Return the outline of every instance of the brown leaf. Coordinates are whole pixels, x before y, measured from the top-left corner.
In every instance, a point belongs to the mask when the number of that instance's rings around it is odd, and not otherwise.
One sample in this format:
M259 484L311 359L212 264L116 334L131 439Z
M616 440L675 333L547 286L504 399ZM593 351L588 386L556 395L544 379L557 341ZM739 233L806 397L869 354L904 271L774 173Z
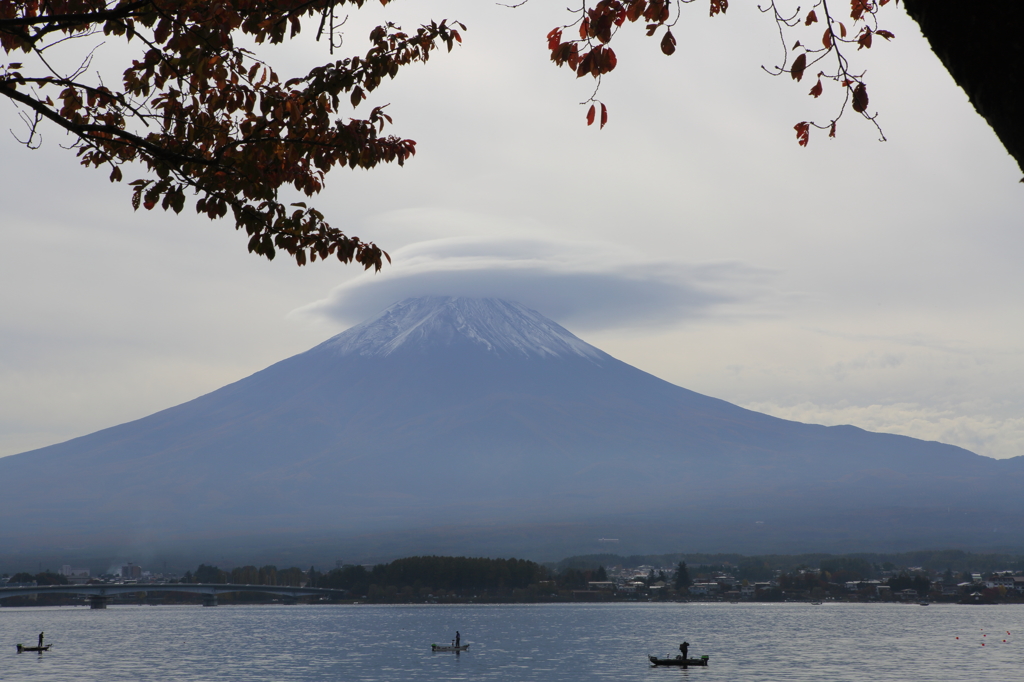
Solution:
M867 109L869 101L868 95L864 83L858 83L855 87L853 93L852 108L859 113L863 113Z
M803 147L807 147L809 140L809 132L810 124L807 122L802 122L793 127L796 132L796 136L798 140L798 144Z
M588 111L587 116L587 126L593 125L595 119L596 113L596 109L595 105L591 105Z
M801 80L806 67L806 54L804 52L795 59L791 69L791 77L795 80L799 81Z
M820 78L818 78L816 85L812 88L809 94L815 98L817 98L822 94L823 88Z
M608 120L608 116L607 109L604 103L601 104L601 109L600 128L602 129L606 124Z
M815 11L812 9L807 16L805 22L805 26L809 26L813 23L818 21Z
M646 10L646 4L645 0L637 0L626 10L626 17L632 22L637 22L641 16L642 18L645 8Z
M661 42L661 50L666 55L671 55L675 52L676 40L669 29L664 36Z
M822 38L822 42L823 46L827 49L831 49L833 42L833 38L831 28L826 28Z

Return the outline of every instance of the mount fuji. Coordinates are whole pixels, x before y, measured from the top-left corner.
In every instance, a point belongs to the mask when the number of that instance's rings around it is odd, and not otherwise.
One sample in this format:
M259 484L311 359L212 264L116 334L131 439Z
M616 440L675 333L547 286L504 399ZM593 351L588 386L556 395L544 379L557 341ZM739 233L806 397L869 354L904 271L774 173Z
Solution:
M435 553L510 554L544 558L599 551L866 551L958 546L975 550L1024 547L1024 457L996 461L957 447L843 426L823 427L774 418L670 384L613 358L540 314L516 303L494 299L430 297L405 301L303 353L206 395L147 417L49 447L0 459L0 560L14 552L57 557L82 547L138 556L167 556L189 551L226 561L272 550L283 560Z

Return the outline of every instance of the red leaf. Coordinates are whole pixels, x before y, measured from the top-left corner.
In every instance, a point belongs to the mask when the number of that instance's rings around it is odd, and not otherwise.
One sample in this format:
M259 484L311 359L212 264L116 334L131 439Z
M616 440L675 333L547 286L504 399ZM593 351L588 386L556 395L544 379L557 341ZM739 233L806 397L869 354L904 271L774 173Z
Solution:
M845 39L847 35L847 30L845 26L846 25L841 22L840 23L840 36Z
M794 126L799 145L803 147L807 147L809 140L809 132L810 124L807 122L802 122Z
M858 50L862 48L870 48L872 44L872 32L869 28L865 27L864 31L858 40L859 45Z
M605 48L603 52L603 60L604 72L609 72L617 66L617 58L614 52L611 48Z
M831 125L830 130L829 137L833 139L836 135L836 123L834 120Z
M584 18L580 24L579 33L581 39L585 39L588 37L590 26L590 22L589 18Z
M822 42L825 48L828 49L832 47L832 32L830 28L826 28L826 29L823 35Z
M874 33L881 36L887 40L891 40L895 37L893 33L887 30L878 30Z
M569 45L568 56L566 60L572 70L576 71L580 60L577 43L565 43Z
M805 53L798 56L793 63L791 70L791 76L794 80L801 81L806 65L806 55Z
M645 0L637 0L627 9L626 14L627 18L632 22L636 22L643 14L646 8L646 4Z
M554 28L547 36L549 50L554 50L558 48L561 43L562 32L560 28Z
M592 51L585 54L580 61L576 71L578 78L590 73L593 60L593 51Z
M596 112L595 104L590 106L587 116L587 125L589 126L593 124L595 120Z
M819 77L815 86L811 90L809 94L815 98L817 98L822 94L823 88L821 81Z
M676 40L669 29L666 33L661 42L661 50L666 55L671 55L675 52Z
M854 89L853 94L852 106L854 110L859 113L863 113L867 109L869 101L868 95L864 83L858 83Z
M807 16L805 23L805 26L809 26L814 23L818 21L815 11L811 10Z
M600 128L602 129L606 124L608 120L608 116L606 107L604 103L601 104L601 109Z

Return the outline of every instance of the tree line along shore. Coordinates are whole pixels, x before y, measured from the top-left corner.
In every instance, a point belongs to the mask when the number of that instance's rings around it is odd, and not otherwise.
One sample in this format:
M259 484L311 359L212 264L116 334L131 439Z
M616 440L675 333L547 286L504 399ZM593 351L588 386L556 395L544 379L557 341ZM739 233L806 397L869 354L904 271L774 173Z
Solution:
M336 591L331 597L307 597L299 601L340 601L364 603L412 603L731 600L735 601L893 601L922 600L970 603L1024 602L1024 556L1005 554L978 554L951 550L897 554L799 555L670 554L621 556L613 554L578 556L546 564L520 559L426 556L409 557L378 564L340 564L331 570L245 566L226 569L204 564L181 575L139 573L135 583L235 584L324 588ZM34 574L23 572L0 577L0 586L58 585L70 583L68 576L46 570ZM201 603L199 594L143 592L119 597L124 603ZM82 598L68 593L2 599L0 606L63 605L82 603ZM230 593L219 596L220 604L274 602L281 598L265 593ZM89 583L132 582L120 575L100 574L85 581Z

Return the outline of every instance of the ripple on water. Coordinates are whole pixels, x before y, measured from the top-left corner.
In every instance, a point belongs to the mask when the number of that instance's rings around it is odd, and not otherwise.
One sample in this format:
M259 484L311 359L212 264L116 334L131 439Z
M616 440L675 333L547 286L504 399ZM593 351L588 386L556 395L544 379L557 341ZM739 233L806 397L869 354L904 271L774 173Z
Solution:
M842 604L657 604L354 606L133 606L94 611L84 608L0 608L0 679L22 682L239 680L405 682L453 680L563 682L585 679L703 682L807 681L1002 682L1019 677L1024 655L1024 606L966 607L952 605ZM683 638L689 641L691 655L710 654L710 667L685 670L650 668L646 654L674 655ZM49 654L15 654L14 643L33 641L41 630L55 647ZM461 654L430 652L430 643L447 643L458 628L471 649Z

